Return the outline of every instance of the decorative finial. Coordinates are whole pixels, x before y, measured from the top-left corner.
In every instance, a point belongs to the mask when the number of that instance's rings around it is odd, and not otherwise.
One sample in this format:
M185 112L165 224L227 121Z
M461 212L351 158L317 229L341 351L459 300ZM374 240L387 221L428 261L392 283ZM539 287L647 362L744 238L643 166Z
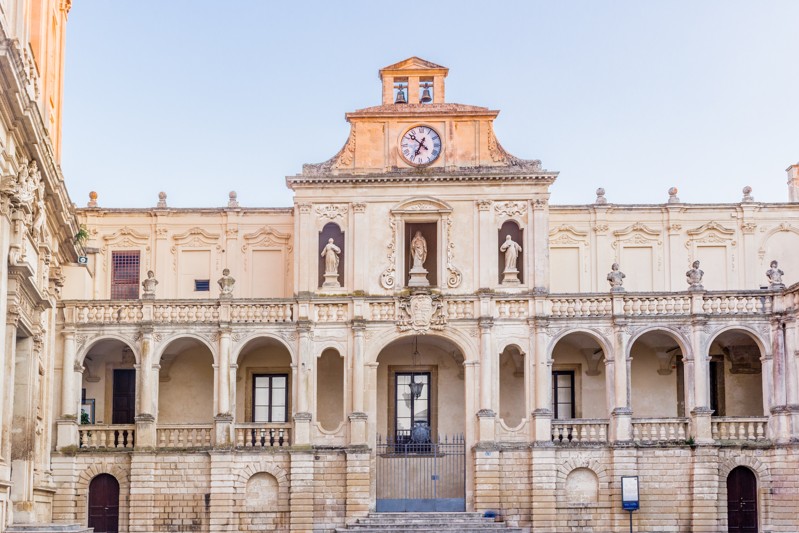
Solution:
M596 197L595 204L607 204L607 200L605 197L605 189L600 187L596 189Z
M742 189L743 195L742 202L753 202L755 198L751 195L752 191L752 187L748 186L746 186Z
M678 189L675 187L671 187L668 191L669 196L668 203L680 203L680 199L677 197Z
M229 208L237 208L239 207L239 203L237 201L237 195L236 191L230 191L229 194L229 200L227 206Z
M93 208L98 206L97 202L98 194L96 191L91 191L89 194L89 202L87 203L87 207Z
M167 195L165 192L161 191L158 195L159 200L157 204L158 209L159 208L165 208L167 207L166 198L167 200Z

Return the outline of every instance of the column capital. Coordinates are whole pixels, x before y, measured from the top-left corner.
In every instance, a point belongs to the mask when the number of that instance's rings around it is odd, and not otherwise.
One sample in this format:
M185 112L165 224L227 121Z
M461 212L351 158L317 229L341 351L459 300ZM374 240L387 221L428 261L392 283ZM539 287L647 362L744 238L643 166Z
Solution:
M484 330L493 328L494 324L494 322L493 317L480 317L478 320L478 325L482 331L483 330Z
M366 328L366 324L365 320L361 319L353 319L351 322L351 327L353 331L357 334L363 334Z

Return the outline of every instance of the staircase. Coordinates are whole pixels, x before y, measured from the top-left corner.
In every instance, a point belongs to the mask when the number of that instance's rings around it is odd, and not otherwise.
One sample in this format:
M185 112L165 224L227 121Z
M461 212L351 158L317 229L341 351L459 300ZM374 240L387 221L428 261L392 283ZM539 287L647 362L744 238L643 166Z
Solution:
M74 524L18 524L16 525L8 526L5 533L91 533L93 529Z
M337 533L355 532L362 533L402 533L406 532L421 533L455 532L462 533L482 533L486 532L511 533L522 533L530 530L525 528L509 527L503 522L498 522L493 518L484 518L481 512L436 512L434 513L371 513L365 518L357 519L355 523L343 528L336 528Z

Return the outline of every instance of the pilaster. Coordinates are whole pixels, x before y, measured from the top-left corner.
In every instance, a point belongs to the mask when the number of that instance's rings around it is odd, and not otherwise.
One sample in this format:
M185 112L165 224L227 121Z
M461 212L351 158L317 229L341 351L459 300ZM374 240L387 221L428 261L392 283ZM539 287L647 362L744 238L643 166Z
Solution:
M552 438L551 425L552 416L551 401L552 374L551 361L548 352L548 337L546 333L547 321L537 321L533 326L534 331L532 340L533 350L533 360L534 398L532 415L533 429L533 441L540 443L550 443Z
M629 339L629 335L626 330L626 326L622 321L614 325L613 386L614 403L611 413L609 432L609 442L631 442L633 437L632 428L632 414L630 399L630 383L629 379L630 361L627 355L627 346Z
M369 512L371 499L370 495L371 479L370 472L371 455L368 448L357 447L346 450L346 523L351 523L357 518L366 516Z
M290 531L312 533L314 526L314 457L312 451L296 451L291 453L290 474L291 483L290 490Z

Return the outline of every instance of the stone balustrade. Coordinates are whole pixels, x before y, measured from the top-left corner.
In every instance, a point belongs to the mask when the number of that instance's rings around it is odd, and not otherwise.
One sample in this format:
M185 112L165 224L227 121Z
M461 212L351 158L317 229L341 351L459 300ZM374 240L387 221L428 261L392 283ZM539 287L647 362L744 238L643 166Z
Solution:
M569 420L553 420L551 425L552 429L552 440L555 445L602 444L608 442L608 420L600 419L573 419Z
M213 446L212 440L213 428L213 424L176 424L164 425L158 424L156 431L156 444L158 448L204 448Z
M766 436L768 417L762 417L741 418L733 417L713 417L711 424L712 437L716 441L748 441L753 442L766 440Z
M103 449L122 449L133 450L135 442L135 425L81 425L79 428L79 447L86 450Z
M235 424L235 446L238 448L262 448L285 447L290 446L291 424L285 424L247 423L247 424Z
M633 419L633 441L639 444L665 443L687 441L689 433L688 427L689 420L686 418L644 418L640 419Z
M774 298L780 297L782 307L799 307L799 290L792 290L783 295L770 291L710 291L698 293L621 293L613 295L602 293L531 295L516 296L492 295L492 317L502 319L524 319L536 316L551 318L610 318L614 316L629 318L663 316L689 316L693 314L724 316L735 315L768 316L774 307ZM292 299L234 299L229 301L215 300L116 300L64 301L66 322L77 325L132 325L145 321L164 324L194 323L205 324L228 322L233 324L292 323L300 319L297 301ZM384 297L367 297L365 306L353 306L354 296L334 299L312 300L308 308L308 319L315 322L342 323L361 318L373 321L393 321L398 319L397 299ZM448 320L475 319L480 315L480 302L478 297L444 296L444 312ZM355 316L355 308L363 308L362 316Z

